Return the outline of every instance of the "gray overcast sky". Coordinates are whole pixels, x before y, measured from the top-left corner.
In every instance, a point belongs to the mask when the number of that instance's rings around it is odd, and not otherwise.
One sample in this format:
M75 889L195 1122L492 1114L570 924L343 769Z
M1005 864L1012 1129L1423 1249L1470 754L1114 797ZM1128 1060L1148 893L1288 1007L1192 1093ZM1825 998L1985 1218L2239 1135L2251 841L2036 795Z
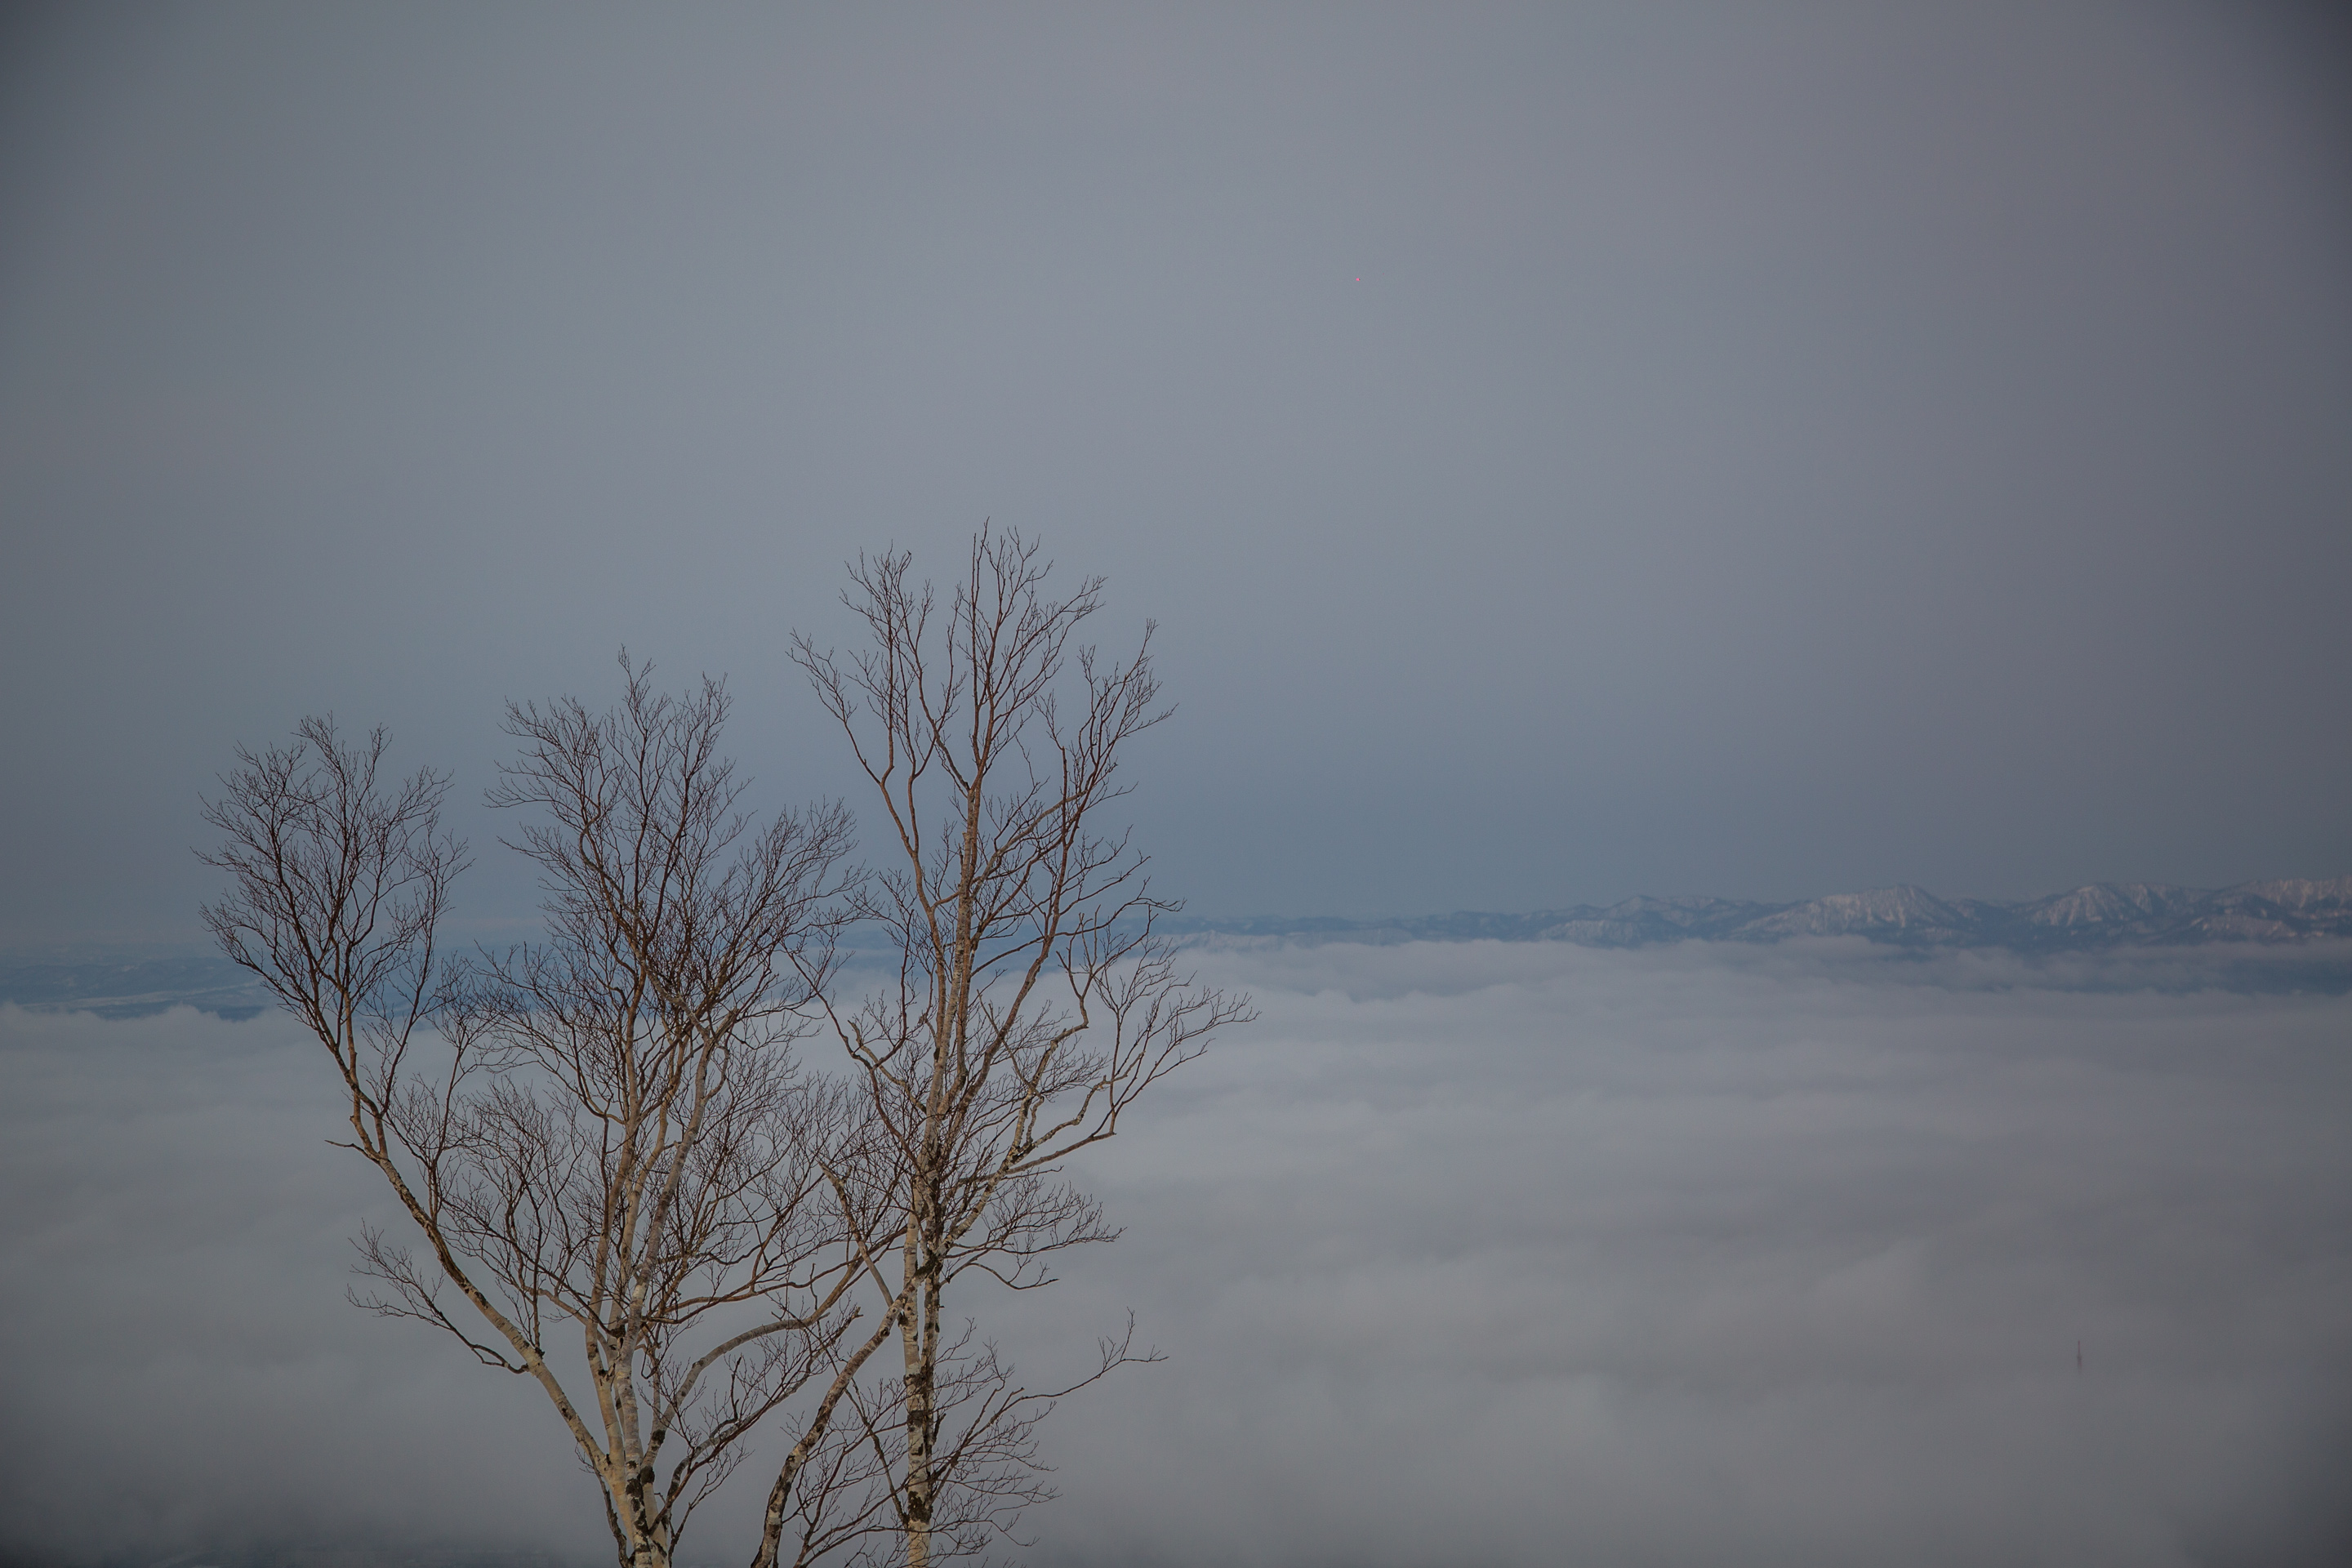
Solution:
M503 697L614 693L614 649L733 677L740 750L774 801L848 788L840 756L781 655L792 626L846 637L834 595L845 557L896 541L947 571L982 516L1039 534L1066 568L1111 575L1111 643L1155 616L1178 720L1140 755L1137 815L1167 886L1204 912L1517 909L1677 889L1786 899L1907 879L1951 894L2021 897L2100 877L2201 882L2352 870L2352 117L2344 34L2287 9L2042 3L2011 5L1061 8L66 7L12 24L0 72L0 647L5 942L194 937L195 797L237 742L273 739L309 709L394 726L406 759L454 766L467 802L488 778ZM529 889L494 865L474 912L520 913Z

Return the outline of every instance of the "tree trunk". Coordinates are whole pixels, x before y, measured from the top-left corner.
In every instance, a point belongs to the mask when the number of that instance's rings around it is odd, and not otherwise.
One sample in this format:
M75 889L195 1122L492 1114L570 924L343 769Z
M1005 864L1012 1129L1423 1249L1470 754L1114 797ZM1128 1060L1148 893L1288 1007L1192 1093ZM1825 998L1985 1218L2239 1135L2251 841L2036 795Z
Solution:
M940 1297L939 1259L927 1248L919 1265L916 1294L921 1299L921 1313L908 1312L901 1331L905 1353L905 1428L907 1444L906 1523L908 1568L929 1568L930 1538L936 1501L936 1481L933 1446L936 1430L935 1405Z

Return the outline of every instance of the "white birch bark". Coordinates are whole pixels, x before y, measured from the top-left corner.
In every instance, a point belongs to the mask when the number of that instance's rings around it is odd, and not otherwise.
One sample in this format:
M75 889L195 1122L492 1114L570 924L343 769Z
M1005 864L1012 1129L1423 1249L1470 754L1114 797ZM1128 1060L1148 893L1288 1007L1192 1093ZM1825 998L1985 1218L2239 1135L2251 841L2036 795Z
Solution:
M365 1306L440 1326L485 1363L534 1381L595 1477L621 1563L668 1568L689 1514L727 1475L753 1428L835 1370L859 1251L843 1233L826 1173L855 1108L791 1064L799 1015L826 974L848 823L837 807L754 826L733 811L739 790L715 747L727 703L715 683L683 700L658 695L625 659L626 700L608 715L571 701L510 709L509 729L523 748L491 800L538 813L520 836L550 890L546 941L455 970L438 962L435 933L467 852L437 827L446 779L379 780L385 737L345 747L329 721L306 721L291 747L246 752L207 816L225 837L213 863L231 874L233 890L205 915L226 952L257 974L327 1048L348 1091L349 1145L381 1171L427 1256L373 1229L361 1237L363 1268L383 1288ZM576 1370L560 1373L550 1351L568 1326L580 1348Z
M1175 906L1150 894L1123 831L1104 827L1102 811L1126 791L1116 773L1121 747L1164 718L1146 647L1127 664L1105 664L1073 638L1099 605L1099 579L1054 598L1034 544L983 530L946 603L909 580L907 554L858 563L845 602L864 620L871 643L845 660L797 637L794 655L846 737L881 805L894 854L868 904L899 956L897 981L856 1007L825 1003L893 1162L891 1198L902 1236L894 1268L872 1268L873 1288L902 1309L891 1496L912 1568L973 1550L1046 1492L1031 1466L1030 1428L1054 1395L1024 1392L988 1354L958 1352L944 1334L946 1297L972 1268L1021 1287L1045 1282L1053 1252L1111 1237L1094 1201L1056 1179L1061 1160L1115 1133L1121 1112L1154 1081L1198 1055L1214 1028L1249 1017L1247 1001L1193 985L1152 923ZM1122 1339L1086 1382L1130 1358Z

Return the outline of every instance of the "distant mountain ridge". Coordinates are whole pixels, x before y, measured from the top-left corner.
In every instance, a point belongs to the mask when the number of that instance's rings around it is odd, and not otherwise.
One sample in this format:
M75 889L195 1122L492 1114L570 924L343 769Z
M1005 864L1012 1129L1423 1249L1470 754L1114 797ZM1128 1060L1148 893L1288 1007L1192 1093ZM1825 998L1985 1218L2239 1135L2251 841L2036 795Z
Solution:
M1909 884L1783 904L1703 896L1638 896L1607 907L1585 905L1519 914L1467 911L1413 918L1361 920L1330 917L1178 920L1171 931L1200 940L1232 938L1384 944L1418 941L1564 942L1596 948L1633 948L1687 940L1766 943L1807 937L1855 936L1905 949L2000 948L2029 955L2240 943L2283 949L2315 940L2352 938L2352 876L2329 879L2272 879L2210 890L2143 883L2096 883L2036 900L2011 902L1943 899ZM251 975L220 956L78 958L0 955L0 1000L37 1013L84 1012L118 1019L151 1015L178 1005L236 1020L272 1009L275 1001ZM2286 976L2295 982L2352 990L2352 960L2322 952Z
M142 1016L184 1005L232 1020L250 1017L274 1005L274 1000L251 974L222 956L194 955L102 960L0 960L0 1001L41 1013L89 1012L110 1019Z
M1563 941L1593 947L1632 947L1685 940L1769 942L1807 936L1860 936L1875 942L1911 947L1997 947L2029 953L2235 942L2274 944L2352 936L2352 876L2327 879L2268 879L2210 890L2149 883L2096 883L2030 900L1945 900L1910 884L1780 904L1702 896L1638 896L1607 907L1586 905L1520 914L1472 912L1386 920L1258 918L1186 921L1182 929L1197 934L1380 942L1426 940Z

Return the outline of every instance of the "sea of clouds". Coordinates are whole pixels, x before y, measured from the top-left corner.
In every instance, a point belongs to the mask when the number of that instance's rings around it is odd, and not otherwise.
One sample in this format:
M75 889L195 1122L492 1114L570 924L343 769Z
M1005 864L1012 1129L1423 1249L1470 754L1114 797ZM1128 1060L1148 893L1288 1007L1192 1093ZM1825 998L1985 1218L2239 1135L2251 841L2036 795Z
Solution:
M2352 1550L2352 996L2208 988L2228 954L2030 962L1984 952L1924 957L1832 941L1602 952L1552 943L1240 944L1198 953L1203 977L1254 992L1263 1016L1165 1084L1082 1170L1127 1236L1067 1258L1060 1284L1013 1301L974 1292L971 1310L1043 1386L1134 1310L1165 1363L1125 1370L1064 1405L1043 1432L1064 1498L1029 1517L1032 1564L2337 1564ZM58 1563L323 1547L389 1561L423 1544L608 1561L597 1505L535 1387L481 1369L416 1325L377 1321L343 1303L350 1233L386 1211L358 1160L336 1149L331 1072L283 1018L229 1023L185 1010L119 1022L0 1008L1 1331L16 1358L0 1436L15 1480L0 1554ZM698 1516L687 1560L741 1563L760 1482Z

